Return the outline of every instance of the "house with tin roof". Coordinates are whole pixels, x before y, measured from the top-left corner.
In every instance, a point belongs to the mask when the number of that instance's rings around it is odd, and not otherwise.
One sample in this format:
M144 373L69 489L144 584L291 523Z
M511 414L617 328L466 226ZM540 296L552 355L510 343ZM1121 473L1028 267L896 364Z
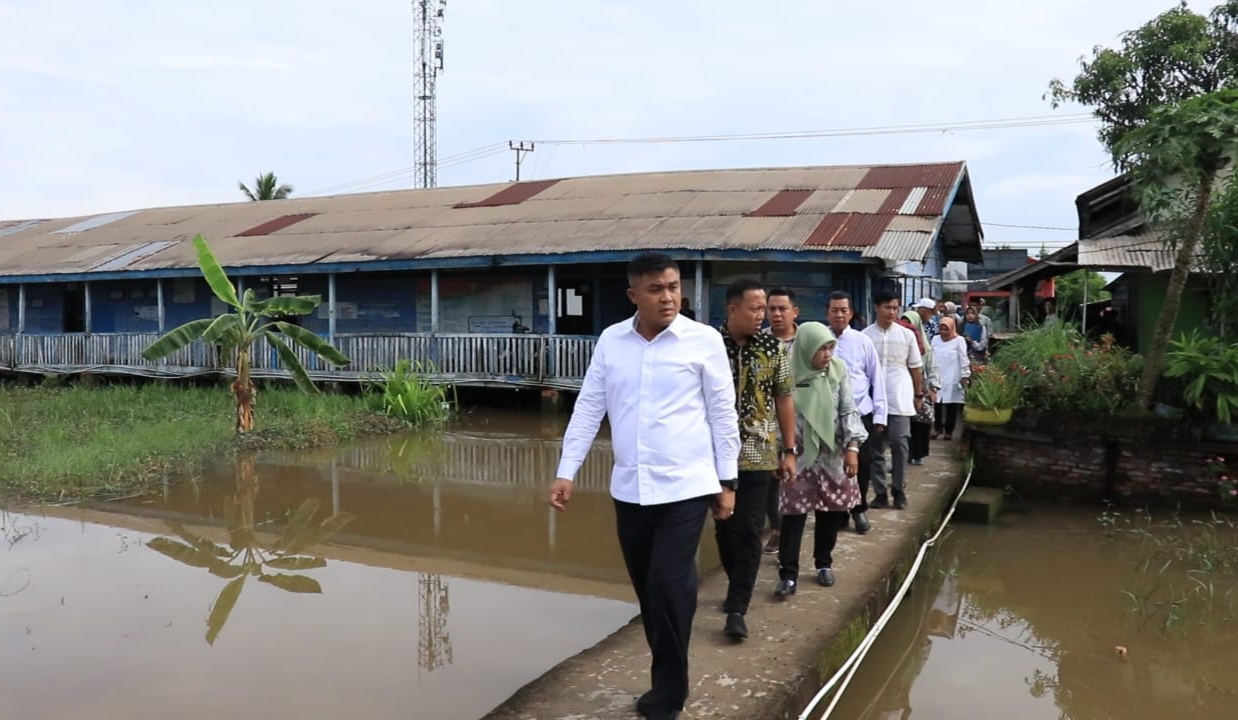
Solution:
M354 362L336 371L305 357L313 377L357 380L402 358L431 362L439 375L451 381L572 388L580 384L597 333L633 312L626 298L625 262L642 250L664 251L681 262L685 295L699 321L717 323L724 317L724 288L739 276L796 289L805 318L822 318L826 296L836 288L852 293L862 313L871 319L871 298L879 286L899 287L907 297L930 295L947 261L980 262L982 233L965 162L932 164L715 170L631 174L127 211L96 216L0 222L0 367L15 372L92 372L176 376L218 372L222 365L212 348L193 346L164 361L149 364L139 353L161 333L180 324L225 310L200 277L191 240L201 233L236 283L261 294L320 294L324 304L300 324L328 339ZM282 375L273 353L257 353L256 374Z

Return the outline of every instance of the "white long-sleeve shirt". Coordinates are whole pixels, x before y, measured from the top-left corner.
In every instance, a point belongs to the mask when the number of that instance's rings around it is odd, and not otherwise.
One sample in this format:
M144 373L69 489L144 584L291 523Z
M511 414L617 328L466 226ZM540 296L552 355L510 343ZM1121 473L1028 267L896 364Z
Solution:
M598 432L603 417L609 417L615 462L611 477L611 494L617 501L647 505L663 504L721 492L720 479L737 479L740 448L739 424L734 386L722 336L713 328L678 316L668 328L649 342L637 332L635 318L607 327L598 339L566 432L557 477L573 480Z
M835 356L840 358L847 367L858 413L862 416L872 414L874 425L886 425L888 411L885 373L881 365L876 348L871 339L860 331L847 327L837 338Z

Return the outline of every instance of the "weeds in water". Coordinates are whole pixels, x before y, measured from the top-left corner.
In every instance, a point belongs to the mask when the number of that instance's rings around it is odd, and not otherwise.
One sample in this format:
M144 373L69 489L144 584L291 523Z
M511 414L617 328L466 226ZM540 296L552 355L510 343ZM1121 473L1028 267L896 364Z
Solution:
M1178 514L1173 514L1168 521L1158 522L1147 512L1137 511L1129 515L1107 509L1098 519L1107 538L1130 537L1138 540L1129 584L1120 591L1127 601L1127 607L1140 629L1153 627L1163 634L1182 629L1189 624L1199 625L1232 620L1235 616L1234 587L1238 582L1238 524L1233 519L1213 513L1206 519L1185 520Z
M366 387L367 403L371 409L394 417L415 426L442 423L450 419L454 411L454 401L449 401L448 388L434 384L427 378L434 368L419 362L415 365L408 359L399 360L393 370L381 373L381 380Z
M0 407L4 407L4 439L0 446L0 500L61 500L129 494L156 484L166 477L192 473L196 465L214 455L231 454L237 447L228 413L232 399L214 388L156 384L89 387L75 385L31 388L0 388ZM264 429L243 440L250 447L301 447L330 444L360 435L388 421L367 411L362 397L339 394L303 394L286 385L273 385L263 393Z

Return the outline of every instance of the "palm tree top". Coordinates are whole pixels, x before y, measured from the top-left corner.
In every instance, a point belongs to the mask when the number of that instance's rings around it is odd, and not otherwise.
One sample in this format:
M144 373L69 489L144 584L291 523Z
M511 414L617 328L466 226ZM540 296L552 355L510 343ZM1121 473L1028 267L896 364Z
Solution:
M276 200L288 198L294 189L291 185L279 183L276 175L272 172L267 172L258 175L254 182L252 189L243 182L238 182L239 188L249 200L254 201Z

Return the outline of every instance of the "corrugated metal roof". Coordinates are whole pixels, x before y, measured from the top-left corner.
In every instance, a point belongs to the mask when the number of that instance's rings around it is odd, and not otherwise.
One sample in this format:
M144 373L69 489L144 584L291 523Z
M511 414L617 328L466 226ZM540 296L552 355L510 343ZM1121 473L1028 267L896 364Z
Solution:
M1158 272L1173 269L1175 262L1175 252L1167 248L1161 235L1155 232L1147 232L1142 234L1126 235L1093 239L1085 239L1078 241L1078 261L1080 266L1110 268L1117 270L1129 268Z
M378 260L645 250L844 250L892 260L921 259L935 238L945 207L966 173L963 163L864 167L809 167L648 173L473 186L142 210L102 216L0 225L0 277L85 272L103 268L139 271L197 267L190 238L202 233L226 267L246 267ZM243 235L278 226L279 231L256 240Z

